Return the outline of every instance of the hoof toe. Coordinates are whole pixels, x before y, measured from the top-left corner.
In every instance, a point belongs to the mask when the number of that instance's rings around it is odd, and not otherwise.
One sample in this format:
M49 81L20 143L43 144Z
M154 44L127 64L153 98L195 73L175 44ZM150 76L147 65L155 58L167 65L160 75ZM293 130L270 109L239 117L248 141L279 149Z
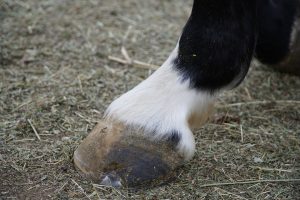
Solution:
M74 154L74 162L77 168L86 175L102 185L112 186L118 188L122 187L133 188L145 188L160 185L169 182L175 175L174 170L183 164L184 158L178 154L173 145L165 141L152 141L141 134L136 133L133 129L129 129L117 124L109 124L99 123L89 136L83 141Z

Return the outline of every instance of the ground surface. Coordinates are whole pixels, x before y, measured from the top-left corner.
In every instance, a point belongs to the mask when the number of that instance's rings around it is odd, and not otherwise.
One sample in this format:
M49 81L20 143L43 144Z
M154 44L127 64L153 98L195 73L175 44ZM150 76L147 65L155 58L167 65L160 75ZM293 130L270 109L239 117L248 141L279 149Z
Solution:
M190 10L191 2L179 0L168 1L112 0L101 1L93 0L25 0L0 0L0 164L0 199L99 199L122 199L126 198L143 199L300 199L300 184L290 179L300 179L300 78L278 73L259 65L253 66L247 78L239 88L224 95L219 100L216 114L210 122L196 133L197 143L197 152L194 159L180 170L178 178L175 182L162 187L131 193L125 190L120 191L94 184L82 178L73 167L72 155L75 148L100 119L107 105L117 96L128 90L149 75L153 71L122 64L109 60L108 55L123 58L120 47L124 46L131 57L144 62L160 65L174 46ZM274 180L279 179L284 182L271 182L225 185L221 183L233 183L237 181ZM211 183L217 183L218 185L204 186Z

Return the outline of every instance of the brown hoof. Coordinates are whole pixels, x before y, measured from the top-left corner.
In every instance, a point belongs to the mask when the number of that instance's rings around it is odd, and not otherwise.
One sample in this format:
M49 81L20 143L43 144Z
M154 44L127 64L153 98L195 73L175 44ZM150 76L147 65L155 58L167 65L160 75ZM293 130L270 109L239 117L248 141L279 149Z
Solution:
M300 76L300 50L297 54L293 54L289 55L287 59L281 63L277 65L272 65L269 67L271 67L276 70L280 72L287 73L293 75Z
M131 188L150 187L168 182L174 175L174 169L182 165L184 160L175 150L175 146L166 141L152 141L141 134L138 134L136 129L125 127L118 123L104 122L100 122L78 148L74 153L74 162L77 168L90 178L98 183L115 187L127 187Z

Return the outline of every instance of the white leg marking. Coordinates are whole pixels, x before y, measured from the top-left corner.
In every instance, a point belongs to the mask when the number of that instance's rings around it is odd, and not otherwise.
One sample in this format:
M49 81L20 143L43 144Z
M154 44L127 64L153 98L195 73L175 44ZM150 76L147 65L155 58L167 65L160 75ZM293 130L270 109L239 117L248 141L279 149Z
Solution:
M200 92L189 88L189 81L185 81L183 82L179 74L173 67L173 61L176 57L178 53L178 45L165 63L154 73L149 77L134 88L123 95L111 103L106 113L107 117L120 121L128 125L144 129L146 134L147 133L155 131L156 134L150 135L155 139L159 139L169 137L167 136L176 130L180 135L181 139L177 147L179 151L185 156L186 160L192 159L195 149L195 142L193 134L190 129L189 121L191 116L199 116L206 114L211 105L214 100L213 96L205 92Z

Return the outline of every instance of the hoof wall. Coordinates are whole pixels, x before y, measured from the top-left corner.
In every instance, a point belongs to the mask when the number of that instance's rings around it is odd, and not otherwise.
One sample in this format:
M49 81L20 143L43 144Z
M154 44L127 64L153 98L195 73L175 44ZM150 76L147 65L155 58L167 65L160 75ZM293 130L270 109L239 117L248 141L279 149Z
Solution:
M74 154L74 162L77 168L88 177L93 179L97 183L118 188L124 187L127 188L147 188L167 183L174 178L175 175L174 170L183 164L184 159L175 150L174 145L170 144L166 141L152 141L137 133L131 128L125 128L121 125L114 123L99 123L88 137L83 141Z

